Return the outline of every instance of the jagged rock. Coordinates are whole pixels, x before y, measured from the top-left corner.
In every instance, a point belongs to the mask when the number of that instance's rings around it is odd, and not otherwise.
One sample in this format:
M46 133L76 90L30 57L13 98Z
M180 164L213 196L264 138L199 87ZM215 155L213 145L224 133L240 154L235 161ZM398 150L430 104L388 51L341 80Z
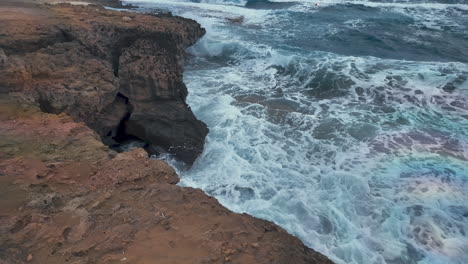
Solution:
M209 263L216 264L226 260L232 263L254 264L333 264L326 257L304 246L301 241L273 223L243 214L236 214L226 209L216 200L198 189L177 186L179 179L173 168L162 161L149 159L143 149L135 148L130 151L117 154L102 144L96 134L82 123L77 123L65 114L56 115L43 113L35 106L18 98L0 95L0 263L24 264L25 260L35 264L94 263L121 263L122 258L127 263L172 263L176 264L195 263ZM17 147L9 156L1 155L6 151L10 152L9 144L13 144ZM48 177L35 177L46 172Z
M194 153L200 154L203 149L204 138L208 131L205 125L200 123L183 101L158 101L157 104L141 102L135 106L126 126L126 134L133 135L147 142L154 142L154 144L162 147L172 153L175 153L181 159L191 164L195 159Z
M111 144L117 137L134 136L164 147L189 163L200 153L207 130L203 123L198 121L185 103L186 89L182 82L182 68L183 50L199 38L204 32L195 21L169 16L159 17L109 11L97 6L88 7L64 5L36 7L29 5L3 7L0 2L0 234L0 263L36 263L40 264L87 263L220 263L224 260L234 263L261 263L332 264L326 257L303 245L301 241L273 223L246 215L233 213L200 190L178 186L179 179L173 168L161 160L150 160L143 149L135 148L125 153L117 153L101 143ZM123 20L122 16L130 16L132 20Z
M43 6L36 12L30 13L27 24L8 14L1 14L3 19L0 23L0 55L0 92L21 92L27 94L35 100L43 111L54 113L64 112L94 129L108 146L116 143L116 139L123 139L127 136L132 136L176 155L176 157L190 165L202 151L205 137L208 132L206 125L195 117L186 103L187 89L183 81L183 68L184 50L200 38L206 32L195 21L178 17L166 16L153 16L107 10L99 6L72 6L65 3L51 6Z

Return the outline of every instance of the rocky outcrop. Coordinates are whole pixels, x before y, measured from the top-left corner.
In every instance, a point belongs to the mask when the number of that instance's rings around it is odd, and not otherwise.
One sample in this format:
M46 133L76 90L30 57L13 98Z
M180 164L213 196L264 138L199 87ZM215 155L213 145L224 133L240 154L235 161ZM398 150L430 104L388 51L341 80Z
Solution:
M231 212L200 190L177 186L179 179L174 170L162 161L149 159L144 150L136 148L128 152L118 153L104 145L118 139L133 136L166 148L190 163L201 149L206 127L194 117L184 101L187 91L182 82L181 67L184 48L193 43L204 32L195 22L175 17L157 17L107 11L99 7L74 7L67 5L36 7L29 5L0 5L0 264L34 263L41 264L130 263L134 264L153 263L237 263L332 264L328 258L303 245L301 241L271 222Z
M110 264L115 263L171 263L176 264L199 263L306 264L332 264L327 258L303 245L301 241L274 224L245 214L236 214L223 207L213 198L196 189L177 186L179 179L174 170L162 161L149 159L143 149L134 149L128 152L117 153L103 145L96 134L82 123L77 123L66 114L55 115L41 112L39 108L20 98L0 94L0 264L35 263L39 264L88 263Z
M23 10L36 10L26 17L18 18L10 16L15 8L4 9L0 26L0 77L0 86L4 92L23 92L31 96L40 106L42 110L51 113L67 113L79 121L84 121L99 134L104 142L109 145L128 138L135 138L148 143L150 153L159 148L167 151L188 164L192 164L196 158L202 151L205 137L208 132L207 126L196 118L185 101L187 90L183 82L182 69L185 49L196 42L205 32L195 21L171 16L154 16L119 12L107 10L99 6L76 6L62 4L37 8L23 8Z

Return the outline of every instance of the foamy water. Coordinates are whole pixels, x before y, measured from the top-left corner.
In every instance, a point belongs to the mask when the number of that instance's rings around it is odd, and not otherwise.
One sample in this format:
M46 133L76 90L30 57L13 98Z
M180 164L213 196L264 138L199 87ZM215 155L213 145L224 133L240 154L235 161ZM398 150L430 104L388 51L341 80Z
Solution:
M325 254L338 263L468 263L468 45L466 17L468 8L462 1L321 1L317 8L305 1L286 6L264 3L259 7L245 9L246 1L195 1L135 1L145 9L162 8L183 16L195 19L207 29L207 35L189 50L191 57L185 73L185 81L189 89L188 102L197 116L210 127L204 152L190 171L180 171L183 185L201 188L232 210L242 212L273 221L299 237L305 244ZM225 18L244 17L244 24L230 24Z

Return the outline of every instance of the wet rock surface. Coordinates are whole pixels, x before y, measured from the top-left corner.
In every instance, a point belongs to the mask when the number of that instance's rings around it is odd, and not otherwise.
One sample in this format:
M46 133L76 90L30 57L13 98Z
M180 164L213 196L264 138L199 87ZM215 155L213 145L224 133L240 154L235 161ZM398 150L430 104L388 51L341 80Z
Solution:
M202 151L205 137L208 132L207 126L196 118L185 101L187 90L183 82L182 69L185 49L196 41L206 32L194 21L177 17L166 16L162 17L107 10L100 6L76 6L63 4L36 7L5 7L1 9L0 33L2 37L0 41L0 71L2 92L20 92L29 95L46 113L67 113L78 121L83 121L97 132L108 145L115 143L115 137L118 132L121 139L127 136L138 138L150 145L157 145L190 165Z

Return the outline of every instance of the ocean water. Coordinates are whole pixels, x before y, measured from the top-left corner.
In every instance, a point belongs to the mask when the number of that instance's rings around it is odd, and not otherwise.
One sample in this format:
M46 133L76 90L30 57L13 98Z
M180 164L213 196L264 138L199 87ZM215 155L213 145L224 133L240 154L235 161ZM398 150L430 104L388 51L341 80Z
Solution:
M305 244L325 254L337 263L376 264L419 263L468 264L468 0L363 0L357 1L335 0L264 1L224 0L142 0L130 1L146 11L166 10L178 15L194 19L207 29L207 35L188 51L190 55L184 77L189 90L188 102L199 119L203 120L210 129L204 152L189 171L180 171L183 185L201 188L230 209L273 221L301 239Z

